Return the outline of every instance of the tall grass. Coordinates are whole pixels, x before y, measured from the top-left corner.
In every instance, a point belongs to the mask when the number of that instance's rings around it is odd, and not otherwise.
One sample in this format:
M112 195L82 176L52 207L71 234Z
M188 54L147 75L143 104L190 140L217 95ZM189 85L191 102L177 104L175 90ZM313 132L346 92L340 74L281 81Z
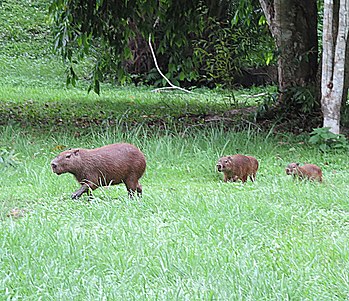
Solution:
M86 93L86 84L83 80L76 89L64 87L64 65L52 54L49 28L45 22L46 0L5 0L0 3L2 10L0 31L2 51L0 57L0 148L13 157L17 164L0 167L0 300L347 300L349 295L348 261L348 155L343 152L322 152L306 144L308 137L258 132L258 126L248 122L244 131L237 132L218 125L210 127L200 119L200 114L221 114L229 109L256 103L242 91L225 93L200 90L190 96L156 93L145 87L115 87L111 84L103 86L101 96ZM79 187L72 175L66 174L58 177L51 172L49 163L62 149L72 147L95 147L119 141L134 143L146 154L147 170L142 180L144 198L129 200L124 185L96 190L92 202L85 197L77 201L70 200L70 194ZM221 174L217 173L215 165L220 156L235 153L253 154L261 163L256 183L223 183ZM300 182L285 176L284 167L291 161L316 163L324 170L324 183ZM111 121L98 123L91 129L88 120ZM186 122L193 114L197 122ZM87 74L83 66L79 74Z
M34 134L5 126L0 133L1 141L17 153L20 163L16 168L9 167L1 170L2 175L0 229L0 292L4 299L19 300L39 299L50 300L292 300L342 300L348 298L348 220L347 153L322 153L301 143L301 137L274 136L252 132L227 132L220 128L201 130L194 128L178 134L171 131L149 132L148 128L142 127L125 132L115 128L91 133L78 139L69 131L59 134ZM140 147L147 156L147 171L141 181L144 189L143 199L128 200L124 185L95 190L93 202L83 198L78 201L70 201L70 193L79 186L70 175L55 176L50 170L49 162L59 151L56 145L94 147L118 141L128 141ZM221 155L237 152L254 155L261 161L256 183L222 183L222 176L215 171L215 163ZM284 166L293 160L317 163L324 169L324 184L294 181L285 175ZM24 209L24 218L6 217L12 208Z

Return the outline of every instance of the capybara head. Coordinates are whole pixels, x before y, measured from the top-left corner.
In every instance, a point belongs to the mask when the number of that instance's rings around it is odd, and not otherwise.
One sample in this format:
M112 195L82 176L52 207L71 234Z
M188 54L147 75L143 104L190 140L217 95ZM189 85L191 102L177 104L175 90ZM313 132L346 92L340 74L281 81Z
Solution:
M232 162L232 158L231 156L227 156L225 157L221 157L218 161L217 166L216 164L217 169L219 172L223 172L231 168L228 166L230 166Z
M59 154L56 158L51 161L51 167L54 173L58 175L69 172L72 173L78 168L81 164L80 149L70 149Z
M297 170L299 166L299 163L291 163L289 164L288 164L285 170L287 175L293 175L297 173Z

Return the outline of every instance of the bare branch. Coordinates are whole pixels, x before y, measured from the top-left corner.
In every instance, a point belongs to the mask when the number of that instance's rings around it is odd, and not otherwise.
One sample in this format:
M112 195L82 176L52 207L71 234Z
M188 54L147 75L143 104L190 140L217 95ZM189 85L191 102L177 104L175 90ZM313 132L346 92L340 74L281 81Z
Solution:
M148 41L149 45L154 61L156 68L159 73L166 81L170 86L171 87L165 88L160 88L162 89L160 90L167 89L177 89L183 91L187 93L192 93L192 92L183 88L177 86L171 83L171 81L163 74L158 65L157 59L154 51L152 46L151 39L151 34L149 34L149 39ZM160 89L157 89L153 91L159 91Z

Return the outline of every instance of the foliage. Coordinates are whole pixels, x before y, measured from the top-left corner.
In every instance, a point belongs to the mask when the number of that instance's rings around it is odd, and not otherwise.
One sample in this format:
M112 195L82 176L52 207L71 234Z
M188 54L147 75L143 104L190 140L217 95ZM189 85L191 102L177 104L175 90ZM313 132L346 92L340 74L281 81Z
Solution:
M268 65L276 63L277 56L275 52L275 42L270 34L267 22L260 6L259 0L251 0L247 1L237 1L237 5L233 19L232 18L231 23L235 28L237 27L240 31L242 28L241 35L237 34L237 41L242 42L237 46L243 48L246 52L242 51L241 54L242 59L246 62L248 67L256 67Z
M210 18L207 23L204 33L194 43L195 48L194 55L194 59L198 58L200 62L200 75L206 83L218 85L218 84L227 88L233 88L236 77L240 74L242 69L251 66L256 67L260 65L265 65L267 60L266 57L259 57L253 54L260 53L267 54L268 45L272 51L272 40L263 42L264 50L262 53L259 48L260 42L260 36L269 36L263 32L266 28L256 24L245 27L240 26L241 22L236 24L229 21L231 20L218 21L214 18ZM250 61L253 57L253 63Z
M318 146L320 150L325 151L323 152L334 149L335 150L341 150L339 149L349 150L349 143L344 134L335 134L331 132L329 127L324 127L322 128L318 128L314 129L309 140L310 143Z
M76 74L73 66L81 59L91 52L94 54L95 66L90 75L91 87L99 94L99 84L109 69L116 72L118 81L123 83L126 79L123 63L133 58L129 43L138 34L147 39L149 34L153 34L153 26L159 17L161 28L165 34L158 48L160 53L168 50L167 46L182 48L186 43L185 35L190 34L200 23L193 17L191 8L186 2L179 5L170 1L162 1L158 6L157 2L117 1L53 1L50 7L50 12L54 20L56 37L55 47L69 64L68 82L73 84L76 80ZM183 24L180 29L168 21L174 17ZM184 9L188 13L178 14L179 8Z
M230 61L229 57L235 50L230 48L240 42L241 49L238 54L244 53L245 58L251 46L259 44L258 39L263 31L263 36L269 36L265 24L260 23L264 31L258 30L255 25L244 30L240 29L231 31L229 22L236 7L236 1L205 2L201 1L182 2L164 1L158 2L126 1L100 1L92 0L86 1L54 0L50 7L50 12L54 26L55 40L55 49L61 54L68 65L68 83L75 84L77 77L75 70L76 64L87 55L92 56L94 60L94 67L89 76L90 88L99 93L99 83L107 78L115 78L118 82L125 83L130 79L127 73L130 66L135 65L138 70L147 70L152 63L143 61L152 58L146 50L149 35L151 35L162 71L176 84L180 81L190 82L196 80L201 76L211 77L218 77L221 83L227 81L231 85L231 71L241 68L241 64L235 65L236 54ZM156 72L148 69L147 80L153 82L156 77ZM202 49L196 52L201 54L200 58L193 57L193 49ZM142 81L140 74L133 74L131 78ZM209 67L213 61L216 66L212 72ZM270 37L262 43L271 45ZM216 26L219 22L225 23L224 27ZM215 34L224 40L214 38ZM246 15L247 20L252 16ZM240 19L235 25L239 26ZM258 1L253 2L258 6ZM202 35L208 36L201 39ZM162 83L162 79L156 83ZM218 29L217 33L212 31Z
M343 100L341 107L341 125L345 127L349 128L349 103L348 99L345 103Z
M274 88L274 90L272 91L267 91L266 93L262 93L261 96L256 98L257 108L255 118L259 117L257 116L262 116L268 112L270 111L270 110L277 102L278 96L277 98L277 93Z
M317 114L320 110L320 102L317 88L313 85L309 84L302 86L292 86L287 88L283 93L282 107L284 111L295 116L297 113L302 115L307 114L310 116L312 113Z
M296 106L299 108L299 112L306 113L310 113L319 108L320 108L320 104L318 95L316 92L316 87L312 86L299 86L295 87L290 87L286 92L289 96L289 102L292 106Z

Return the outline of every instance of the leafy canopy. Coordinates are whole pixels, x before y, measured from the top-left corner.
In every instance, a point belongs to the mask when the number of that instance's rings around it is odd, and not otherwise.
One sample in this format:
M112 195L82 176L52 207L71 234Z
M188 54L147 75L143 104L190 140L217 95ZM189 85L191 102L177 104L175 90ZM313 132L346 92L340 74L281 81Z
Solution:
M191 80L197 78L201 69L207 69L207 63L211 60L209 55L203 58L202 53L213 53L222 47L222 42L216 47L209 42L208 46L202 41L213 41L214 35L211 29L217 27L209 24L219 24L224 27L235 26L238 22L248 27L253 23L258 27L259 18L251 18L251 13L261 16L262 12L254 10L252 5L239 5L245 1L204 1L200 0L188 1L173 1L169 0L153 1L131 0L53 0L50 9L55 35L55 48L63 57L68 64L68 72L67 83L75 84L77 77L75 70L75 65L88 55L93 57L93 69L89 77L91 84L90 88L99 93L99 83L114 71L120 83L127 81L127 69L130 64L139 64L139 71L146 70L141 66L145 64L144 59L147 53L141 50L148 47L147 41L150 34L161 62L167 62L167 69L173 76L175 72L180 80L186 79ZM244 33L240 34L236 37L232 37L238 46ZM242 18L243 14L238 14L240 8L246 11L245 23ZM248 47L242 47L244 52L253 47L249 40ZM201 55L198 59L193 59L194 50ZM217 35L217 41L222 38L222 33ZM197 50L202 46L208 47L202 51ZM232 62L223 61L224 67ZM229 41L225 33L224 40ZM231 66L227 72L235 69ZM255 36L260 35L255 29ZM226 49L231 49L231 43ZM231 56L228 51L227 57ZM232 34L228 31L228 36ZM218 55L224 60L223 56Z

